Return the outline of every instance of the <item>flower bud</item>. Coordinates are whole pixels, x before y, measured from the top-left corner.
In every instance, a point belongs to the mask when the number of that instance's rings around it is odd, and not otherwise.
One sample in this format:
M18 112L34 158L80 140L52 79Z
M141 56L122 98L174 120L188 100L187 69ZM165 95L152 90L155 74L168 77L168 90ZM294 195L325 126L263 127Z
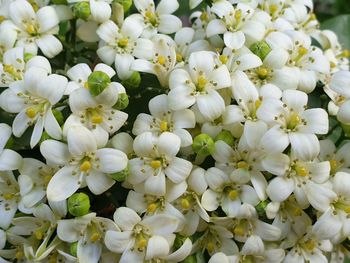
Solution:
M59 124L59 125L63 125L64 123L64 117L61 111L57 110L58 109L53 109L52 112L55 118Z
M118 99L117 103L112 107L118 110L122 110L126 108L129 104L129 99L127 94L125 93L120 93L118 97Z
M348 125L341 123L341 126L344 132L345 136L349 138L350 136L350 125Z
M133 1L131 0L115 0L113 1L122 5L125 13L129 11L129 10L132 5Z
M234 139L231 133L232 132L226 131L228 130L224 130L222 131L215 137L215 141L219 141L219 140L223 141L227 144L232 147L234 143Z
M85 215L89 212L90 206L90 201L88 195L87 195L84 193L74 193L68 200L68 210L70 214L77 217Z
M265 200L266 201L262 201L255 206L255 208L259 216L259 217L263 217L265 216L265 212L266 208L269 203L269 202Z
M123 182L127 177L129 174L129 167L127 166L126 168L119 172L111 174L111 178L119 182Z
M195 153L196 153L200 156L204 156L203 157L211 155L214 152L215 148L215 144L213 139L207 134L201 134L197 136L196 136L193 141L192 147Z
M107 88L111 81L110 77L105 73L101 71L94 71L89 75L87 83L87 87L92 95L95 96L97 96L103 92L105 88Z
M256 42L250 46L250 50L262 60L264 60L269 53L270 53L271 49L270 47L266 41L259 41L257 42Z
M79 18L85 20L89 19L88 18L91 14L90 6L89 2L78 2L74 4L72 9L73 13L73 15L75 18Z
M75 243L71 243L70 248L70 254L75 257L77 257L77 250L78 242L73 242Z
M66 5L67 4L67 0L51 0L50 2L57 5Z
M127 79L122 81L123 86L130 89L135 89L139 87L141 82L141 77L139 72L135 71L134 71L130 77L130 78Z
M191 255L189 256L184 260L181 262L186 263L196 263L197 261L196 256L195 255Z
M24 56L24 61L27 63L30 59L34 57L34 54L30 53L25 53Z

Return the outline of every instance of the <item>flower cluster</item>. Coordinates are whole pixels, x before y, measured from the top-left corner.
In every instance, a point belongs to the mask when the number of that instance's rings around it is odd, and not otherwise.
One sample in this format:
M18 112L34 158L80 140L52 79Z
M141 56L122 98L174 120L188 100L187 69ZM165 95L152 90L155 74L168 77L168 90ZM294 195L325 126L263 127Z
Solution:
M342 263L350 251L350 142L345 141L350 135L350 90L349 51L343 49L332 31L321 29L314 13L312 0L247 0L179 1L191 8L188 26L174 14L180 6L178 0L5 0L0 3L0 262L122 262L203 262L316 263L325 262Z

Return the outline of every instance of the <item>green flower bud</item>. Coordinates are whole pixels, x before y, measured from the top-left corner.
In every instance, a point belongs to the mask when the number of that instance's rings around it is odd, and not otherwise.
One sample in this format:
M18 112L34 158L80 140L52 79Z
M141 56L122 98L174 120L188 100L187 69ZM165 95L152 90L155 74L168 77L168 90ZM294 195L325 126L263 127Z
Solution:
M232 133L226 130L221 131L215 138L215 141L219 141L219 140L223 141L227 144L232 147L234 143L234 139L232 134L230 134Z
M195 255L192 255L188 256L184 261L183 259L182 263L196 263L197 261L197 260Z
M94 71L89 75L87 83L87 87L92 95L95 96L97 96L103 92L105 88L107 88L111 81L110 77L105 73L101 71Z
M215 144L213 139L207 134L201 134L197 136L196 136L193 141L192 147L195 153L196 153L200 156L204 156L203 157L211 155L214 152L215 148Z
M75 257L77 257L77 250L78 242L73 242L75 243L71 243L70 248L70 254Z
M67 4L67 0L51 0L51 3L58 5L66 5Z
M129 104L129 99L127 94L125 93L120 93L118 97L118 99L117 103L112 107L118 110L122 110L126 108Z
M129 174L129 167L128 165L125 169L119 172L111 174L111 178L119 182L123 182L127 177Z
M141 76L139 72L135 71L134 71L129 79L122 81L123 86L130 89L135 89L139 87L141 82Z
M59 125L63 125L64 121L64 117L61 111L57 110L58 109L53 109L52 111L55 118L59 124Z
M24 61L27 63L30 59L34 57L34 54L30 53L25 53L24 56Z
M89 2L78 2L74 4L72 8L73 14L73 15L75 18L79 18L85 20L89 19L88 18L91 14L90 6Z
M128 11L129 11L129 10L132 5L133 1L131 0L115 0L113 1L122 5L125 13Z
M68 210L70 214L77 217L85 215L89 212L90 206L90 201L88 195L87 195L84 193L74 193L68 200Z
M266 41L259 41L257 42L256 42L250 46L250 50L262 60L264 60L269 53L270 53L271 49L270 47Z
M265 200L266 201L262 201L255 206L255 208L259 216L260 217L261 217L265 216L265 212L266 208L269 203L269 202Z
M349 138L350 136L350 125L348 125L341 123L341 126L345 134L345 136Z

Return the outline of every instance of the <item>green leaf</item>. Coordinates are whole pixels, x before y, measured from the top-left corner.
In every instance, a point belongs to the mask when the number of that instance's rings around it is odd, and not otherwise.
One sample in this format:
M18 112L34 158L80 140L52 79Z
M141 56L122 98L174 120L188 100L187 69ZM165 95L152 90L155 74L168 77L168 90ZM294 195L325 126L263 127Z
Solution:
M329 29L334 31L337 35L339 39L339 41L343 48L350 49L350 14L348 15L343 15L335 17L336 18L329 19L325 21L321 24L321 28L324 29Z

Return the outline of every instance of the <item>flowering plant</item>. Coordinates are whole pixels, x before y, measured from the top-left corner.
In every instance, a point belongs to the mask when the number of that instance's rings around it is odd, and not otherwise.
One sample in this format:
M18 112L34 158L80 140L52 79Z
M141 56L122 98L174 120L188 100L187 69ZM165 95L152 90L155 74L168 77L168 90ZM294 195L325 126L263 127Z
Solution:
M333 31L322 29L315 15L312 0L159 0L1 0L0 8L0 262L125 262L205 262L216 263L229 262L342 263L350 253L350 141L350 90L349 51L344 48ZM180 19L176 12L181 5L188 5L189 22Z

